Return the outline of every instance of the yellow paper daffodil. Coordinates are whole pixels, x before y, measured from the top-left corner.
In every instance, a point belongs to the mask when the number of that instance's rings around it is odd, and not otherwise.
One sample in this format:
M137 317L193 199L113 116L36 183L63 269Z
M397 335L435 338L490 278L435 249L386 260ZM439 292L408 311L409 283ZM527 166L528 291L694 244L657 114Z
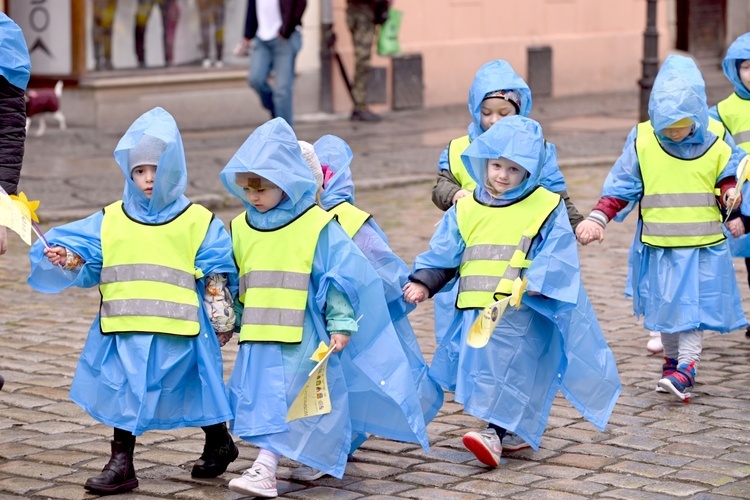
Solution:
M24 192L19 192L18 195L10 195L10 197L14 202L19 210L20 210L24 217L33 221L39 223L39 220L36 212L41 202L37 200L29 201Z

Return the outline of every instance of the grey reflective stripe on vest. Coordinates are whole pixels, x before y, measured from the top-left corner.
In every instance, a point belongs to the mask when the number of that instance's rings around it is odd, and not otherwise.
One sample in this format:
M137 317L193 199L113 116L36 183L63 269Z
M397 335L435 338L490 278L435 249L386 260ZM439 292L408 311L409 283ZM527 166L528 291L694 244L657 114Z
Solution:
M479 260L499 260L506 261L511 258L516 249L516 246L506 245L480 244L465 248L465 249L462 259L462 264L468 261Z
M245 307L242 316L242 325L271 325L293 327L302 327L304 323L305 310L268 308Z
M136 299L119 299L104 301L101 307L101 318L110 318L122 316L145 316L158 317L191 321L198 321L198 307L193 305L170 302L162 300Z
M241 277L240 282L240 295L243 295L249 288L277 288L306 291L308 289L310 277L309 273L305 273L281 271L250 271Z
M498 285L500 280L497 276L467 276L465 277L461 277L459 281L459 294L463 292L494 292Z
M701 236L722 235L722 225L719 221L701 222L677 223L657 223L644 221L642 231L644 235L651 236Z
M716 199L714 193L678 193L676 194L655 194L643 196L640 202L643 209L656 208L703 207L711 207L716 206Z
M106 284L137 281L148 281L165 283L192 290L195 290L195 276L187 272L164 266L149 264L124 264L120 265L102 267L101 273L100 284Z
M735 134L733 134L733 138L736 144L740 144L742 143L749 142L750 140L750 131L742 131Z

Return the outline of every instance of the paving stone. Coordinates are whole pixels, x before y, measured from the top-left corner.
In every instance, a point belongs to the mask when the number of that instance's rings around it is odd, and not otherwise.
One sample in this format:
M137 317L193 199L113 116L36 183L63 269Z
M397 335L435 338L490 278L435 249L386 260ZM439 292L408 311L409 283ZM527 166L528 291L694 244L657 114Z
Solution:
M542 476L547 478L572 479L589 474L591 471L575 467L567 467L556 465L541 464L525 470L526 473Z
M293 492L284 494L290 498L309 499L322 499L345 500L360 498L364 496L358 493L337 489L318 487L308 489L302 490L297 490Z
M549 462L561 465L564 465L576 468L594 470L599 469L616 461L616 459L596 456L586 455L579 453L564 453L548 459ZM584 446L591 446L589 445L581 445Z
M508 498L517 493L525 491L526 488L505 483L499 483L491 481L475 480L466 481L452 485L451 488L453 490L481 495L490 498Z
M43 435L25 440L24 443L31 445L49 449L59 449L68 446L91 442L96 440L97 438L88 434L80 433L61 433L63 434Z
M565 451L571 454L576 454L600 456L604 457L613 458L619 457L630 453L630 450L603 444L579 444L566 448Z
M144 481L142 476L138 474L139 481L138 494L147 494L159 496L171 496L176 494L176 493L190 489L193 486L189 484L183 484L172 481L159 481L151 479Z
M40 453L33 453L26 458L30 461L45 463L49 463L57 465L67 466L71 467L82 462L91 460L95 458L95 455L68 450L47 450Z
M385 479L402 472L402 470L396 467L388 467L380 465L361 462L347 462L345 475L361 478L374 479Z
M418 488L401 493L400 496L413 499L436 500L478 500L484 498L481 496L469 493L448 490L435 488Z
M193 454L183 453L166 450L153 450L145 451L137 455L137 459L150 461L156 463L177 466L188 463L193 463L198 458Z
M347 485L346 488L348 490L370 495L374 494L381 495L389 495L398 493L412 488L411 485L390 481L368 479L361 481L355 482Z
M692 458L677 456L664 453L660 450L659 452L654 452L640 451L627 454L622 457L623 459L654 464L674 468L678 468L693 461Z
M670 495L662 495L651 492L647 492L639 490L617 489L601 493L600 497L613 498L627 500L667 500L674 499L674 497Z
M537 481L545 479L544 477L533 474L528 474L524 472L519 472L509 468L504 467L491 470L485 473L476 475L475 478L485 480L513 484L521 486L526 486Z
M40 491L37 492L37 495L49 499L80 500L91 497L81 486L63 485L61 486L57 486Z
M462 465L453 463L435 462L429 462L412 467L412 470L422 471L423 472L431 472L446 475L461 477L468 477L486 470L485 466L478 467L476 466Z
M680 470L674 475L674 479L682 479L686 481L701 483L712 486L722 486L734 482L735 478L729 476L724 474L719 474L714 472L694 470Z
M40 432L46 434L52 434L71 433L85 429L85 427L67 422L63 422L51 420L45 421L23 426L27 430Z
M540 489L566 492L578 495L582 495L586 497L590 497L608 489L608 487L598 483L582 481L577 481L563 478L561 479L552 479L535 483L533 487Z
M435 459L455 463L464 463L474 459L474 455L466 450L465 448L461 451L456 450L440 446L432 446L429 453L425 453L421 448L407 453L411 456L432 460Z
M435 486L443 487L450 484L458 482L458 478L449 475L426 472L409 472L397 475L394 479L415 485L428 486L434 487Z
M677 443L675 444L670 444L661 448L661 452L665 453L702 459L710 459L715 458L725 453L724 449L718 448L696 446L696 443Z
M620 488L636 489L652 483L657 482L652 479L626 474L602 473L585 478L585 481L590 481L602 484L606 484Z
M618 436L605 442L606 444L639 450L644 450L651 451L660 448L666 444L664 442L645 437L629 435L622 436Z
M12 477L0 480L0 490L18 495L27 495L32 492L36 491L49 486L50 482L22 477Z
M551 436L579 443L596 443L604 440L609 437L606 433L602 433L597 431L588 431L570 428L559 428L548 431Z
M604 470L612 472L631 474L652 478L659 478L675 472L673 468L659 466L657 465L626 460L604 467Z
M423 462L422 460L401 455L392 455L374 451L361 450L361 452L357 454L356 458L358 462L364 462L406 469Z
M714 489L713 493L730 496L741 498L750 498L750 481L744 480L728 484Z
M48 464L43 464L22 460L15 460L0 465L0 471L5 473L34 479L49 480L74 472L72 468Z
M684 466L685 469L690 469L701 470L723 474L738 478L744 478L750 476L750 464L738 464L733 462L729 462L721 460L696 460Z
M644 486L645 491L661 493L679 497L689 497L706 490L707 488L682 482L664 481L659 482Z
M374 439L370 438L360 448L360 450L369 450L392 454L402 454L412 450L417 450L422 449L418 446L410 443L401 443L394 441L382 439ZM355 452L356 457L357 452Z
M11 459L22 458L42 451L44 449L17 442L9 442L11 443L6 443L0 446L0 458Z

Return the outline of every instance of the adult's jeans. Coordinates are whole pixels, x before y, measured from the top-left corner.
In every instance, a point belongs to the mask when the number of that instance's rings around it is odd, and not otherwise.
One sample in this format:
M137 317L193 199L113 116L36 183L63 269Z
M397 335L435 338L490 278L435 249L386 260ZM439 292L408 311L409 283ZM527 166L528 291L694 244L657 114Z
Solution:
M289 125L293 127L293 90L295 58L301 47L301 33L296 29L289 38L285 39L280 36L266 42L255 37L249 65L248 83L259 95L263 106L270 111L272 117L280 117L286 120ZM268 79L272 69L274 73L274 87L269 86Z

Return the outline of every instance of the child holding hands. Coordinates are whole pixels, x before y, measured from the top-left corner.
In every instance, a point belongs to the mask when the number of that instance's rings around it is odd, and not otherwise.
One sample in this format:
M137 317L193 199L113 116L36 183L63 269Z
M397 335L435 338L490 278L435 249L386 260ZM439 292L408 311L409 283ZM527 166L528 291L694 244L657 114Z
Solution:
M529 118L514 116L503 119L475 139L462 155L464 164L477 186L472 195L463 197L445 213L430 243L430 250L417 256L410 282L403 289L407 302L419 302L439 291L458 271L459 285L457 304L460 322L449 335L458 347L457 358L438 360L446 351L436 352L431 371L452 370L457 374L455 401L464 405L465 412L490 423L485 431L466 433L463 443L484 465L499 466L503 439L508 431L514 432L537 450L558 389L592 423L603 430L619 395L620 384L616 366L581 282L576 243L561 196L539 186L545 155L541 126ZM510 294L516 277L528 281L527 291L518 309L509 307L496 325L487 345L477 349L466 344L470 329L485 307ZM591 391L591 380L598 380L597 391Z
M644 317L644 328L660 332L666 360L657 389L670 392L683 401L689 401L702 351L703 330L708 329L725 333L748 325L741 306L731 255L723 233L720 206L737 206L739 195L735 190L735 173L737 162L731 147L710 130L703 78L692 59L674 55L667 58L657 75L649 101L649 121L638 124L630 133L622 153L605 181L601 198L587 219L578 226L576 234L582 244L603 240L605 226L612 218L621 221L638 203L639 221L629 255L628 295L632 295L635 315ZM717 202L716 189L721 192Z
M113 153L126 179L122 200L85 219L51 230L46 236L52 246L46 249L39 240L31 248L31 272L27 282L36 290L53 294L71 286L90 287L98 285L102 296L100 311L91 327L71 385L71 399L99 421L114 428L111 457L100 475L88 479L83 487L95 494L115 494L129 491L139 486L132 461L136 437L147 431L201 426L207 435L203 453L192 469L192 477L217 477L239 455L225 424L232 416L224 384L220 347L232 337L234 318L230 287L236 287L237 278L230 240L221 221L203 207L191 203L183 194L188 181L182 141L173 117L161 108L155 108L134 121Z
M318 471L342 478L355 437L372 434L429 447L422 410L405 355L393 346L399 342L389 317L381 280L366 258L333 217L314 203L318 186L304 159L293 130L283 119L277 118L257 128L221 172L221 180L230 193L242 200L246 210L231 222L234 254L240 270L239 315L240 347L229 385L231 405L235 414L231 432L261 449L251 467L228 484L231 491L267 498L278 496L276 469L282 455ZM316 363L310 359L322 341L336 353L328 359L327 380L331 411L286 421L289 409Z

